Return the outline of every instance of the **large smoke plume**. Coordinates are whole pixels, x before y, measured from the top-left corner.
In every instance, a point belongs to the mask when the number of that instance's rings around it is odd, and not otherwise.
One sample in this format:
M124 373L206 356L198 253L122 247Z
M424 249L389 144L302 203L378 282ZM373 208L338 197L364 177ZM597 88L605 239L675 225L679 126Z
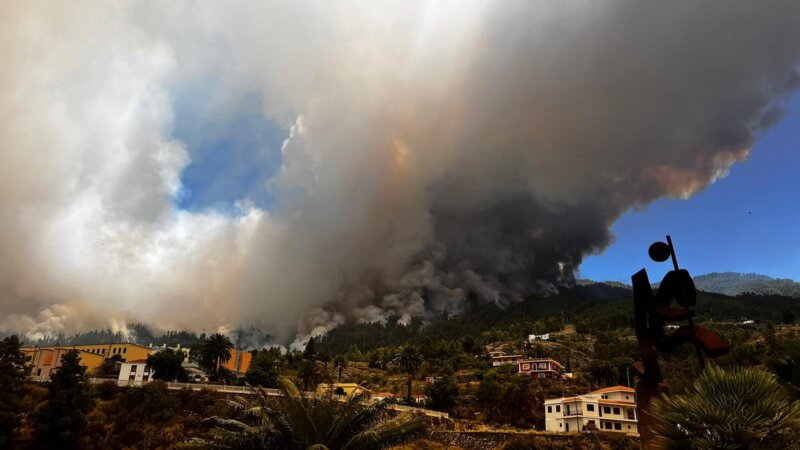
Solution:
M0 300L0 328L47 332L109 325L110 321L140 320L164 328L208 329L257 325L286 340L298 333L320 332L346 320L380 320L390 314L410 317L444 309L457 313L469 294L501 305L570 278L584 256L601 250L610 243L609 227L623 212L662 197L689 197L725 174L732 164L745 160L758 132L780 118L779 102L797 86L800 57L800 3L794 1L664 2L617 1L529 2L224 2L0 3ZM237 214L211 210L196 212L175 209L183 171L191 162L191 149L173 135L175 91L196 85L207 115L230 116L254 94L263 106L264 118L287 129L278 173L263 180L275 201L266 210L242 197Z

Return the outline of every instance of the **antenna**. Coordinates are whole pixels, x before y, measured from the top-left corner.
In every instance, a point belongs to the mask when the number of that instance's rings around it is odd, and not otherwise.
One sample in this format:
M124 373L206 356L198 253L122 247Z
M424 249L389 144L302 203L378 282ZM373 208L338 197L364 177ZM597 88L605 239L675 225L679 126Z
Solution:
M675 271L679 270L679 268L674 248L671 237L672 236L668 235L666 237L670 253L674 268Z

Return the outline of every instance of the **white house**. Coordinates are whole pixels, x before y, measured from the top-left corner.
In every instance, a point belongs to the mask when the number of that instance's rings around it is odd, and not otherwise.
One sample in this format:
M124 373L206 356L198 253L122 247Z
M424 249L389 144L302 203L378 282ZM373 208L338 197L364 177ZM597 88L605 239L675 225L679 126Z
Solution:
M595 429L600 431L624 433L630 435L638 435L638 420L636 408L635 389L623 386L615 386L594 391L584 395L572 397L552 399L544 401L545 413L545 426L547 431L564 432L577 432L591 429Z
M545 334L538 335L534 334L529 335L529 342L533 342L537 340L549 340L550 337L548 332Z
M118 379L118 384L123 385L141 385L150 381L153 379L154 372L150 367L146 365L146 360L135 360L137 361L122 362Z

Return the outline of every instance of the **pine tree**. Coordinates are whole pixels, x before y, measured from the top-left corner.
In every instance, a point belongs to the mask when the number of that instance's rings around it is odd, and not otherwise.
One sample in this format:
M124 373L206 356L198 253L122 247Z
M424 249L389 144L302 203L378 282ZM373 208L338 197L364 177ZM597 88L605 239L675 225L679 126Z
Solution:
M51 381L48 386L47 403L40 421L41 427L38 432L38 448L49 449L73 449L85 447L81 443L87 438L84 433L87 422L86 415L93 406L93 400L85 366L80 365L80 358L78 350L71 350L62 357L61 367L51 377Z
M0 448L6 448L10 446L13 432L19 423L20 407L23 395L23 390L27 371L25 367L25 356L20 350L20 343L17 336L9 336L0 343L0 386L3 386L0 390Z
M303 352L303 359L310 360L314 360L316 356L315 341L314 337L310 337L308 342Z

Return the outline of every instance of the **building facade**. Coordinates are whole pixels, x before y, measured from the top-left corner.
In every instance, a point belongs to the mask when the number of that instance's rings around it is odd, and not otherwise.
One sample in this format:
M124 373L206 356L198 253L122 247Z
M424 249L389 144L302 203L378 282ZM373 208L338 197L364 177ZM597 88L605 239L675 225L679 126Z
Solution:
M104 358L111 358L118 354L120 361L132 361L142 359L146 359L148 355L154 352L153 348L131 343L112 343L108 344L94 344L69 346L69 348L74 348L98 355Z
M356 383L323 383L318 385L316 392L317 396L323 397L331 395L338 396L345 396L349 397L355 395L362 395L371 396L372 391Z
M546 400L544 405L545 409L545 427L547 431L560 432L577 432L594 429L606 432L615 432L638 436L638 419L636 409L635 389L623 386L616 386L598 390L579 396Z
M539 335L531 334L528 336L529 342L533 342L537 340L548 340L550 339L550 335L551 334L548 333Z
M241 374L246 373L250 365L252 358L252 352L243 351L232 349L231 352L231 358L223 364L223 367L231 371L236 372Z
M31 377L37 381L49 381L51 374L55 372L61 365L63 356L74 348L71 347L24 347L20 349L25 355L27 362L31 367ZM104 357L85 351L79 350L80 364L87 368L87 372L91 374L96 369L102 365Z
M118 381L120 381L120 385L141 385L153 380L154 372L146 363L145 359L121 363Z
M524 360L519 362L518 367L518 372L524 375L528 375L534 378L563 378L564 366L559 362L549 358L544 359Z
M524 355L508 355L503 352L491 352L492 364L493 367L510 364L517 364L524 359Z

